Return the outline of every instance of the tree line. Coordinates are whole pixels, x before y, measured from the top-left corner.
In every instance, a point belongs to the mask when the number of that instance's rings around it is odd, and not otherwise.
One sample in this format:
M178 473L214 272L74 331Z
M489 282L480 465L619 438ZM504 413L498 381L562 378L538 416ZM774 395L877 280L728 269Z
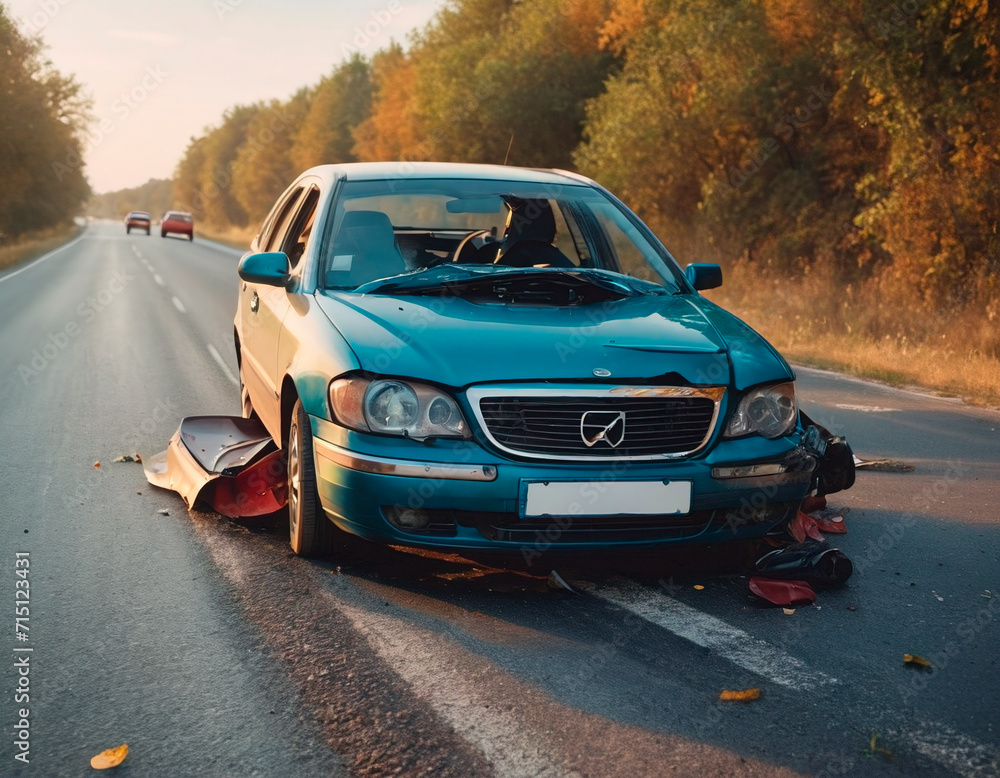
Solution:
M173 179L150 179L145 183L139 186L93 195L88 202L86 210L89 215L100 218L121 219L131 210L147 211L155 222L168 210L173 209Z
M90 106L74 79L61 75L43 57L39 40L25 36L0 3L0 238L8 240L65 223L77 214L90 193L82 162L83 136Z
M378 160L453 160L573 168L607 185L643 216L682 260L737 262L774 274L826 273L843 288L872 288L905 302L908 310L973 310L989 322L1000 316L1000 135L1000 11L986 0L846 0L836 4L807 0L449 0L425 28L411 36L406 49L393 43L369 55L359 50L326 77L286 100L230 107L218 125L192 140L176 170L173 194L201 219L219 227L254 227L292 177L315 163Z

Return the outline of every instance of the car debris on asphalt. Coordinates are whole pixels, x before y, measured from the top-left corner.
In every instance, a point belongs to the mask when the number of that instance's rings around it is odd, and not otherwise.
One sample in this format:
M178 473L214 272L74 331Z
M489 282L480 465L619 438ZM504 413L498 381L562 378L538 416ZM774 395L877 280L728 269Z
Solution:
M223 515L232 518L263 516L276 512L288 502L284 458L258 420L238 417L212 416L185 417L165 450L142 463L147 480L155 486L179 492L190 510L201 501Z

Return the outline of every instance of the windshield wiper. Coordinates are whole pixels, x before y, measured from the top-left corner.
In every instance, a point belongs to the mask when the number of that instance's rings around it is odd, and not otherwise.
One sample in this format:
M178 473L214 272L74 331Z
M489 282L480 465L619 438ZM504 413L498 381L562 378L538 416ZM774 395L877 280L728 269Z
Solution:
M588 269L519 268L496 265L447 265L371 282L360 287L354 291L364 294L456 296L471 301L530 305L571 306L622 299L646 293L644 289L636 288L626 276Z

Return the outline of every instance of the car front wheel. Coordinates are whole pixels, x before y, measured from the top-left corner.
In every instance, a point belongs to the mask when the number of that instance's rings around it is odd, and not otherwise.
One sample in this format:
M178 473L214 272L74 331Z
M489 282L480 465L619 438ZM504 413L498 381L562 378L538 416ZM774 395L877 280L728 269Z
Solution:
M334 527L324 514L320 505L316 484L312 437L309 420L300 400L296 400L289 427L286 450L290 544L293 551L300 556L319 556L331 550Z

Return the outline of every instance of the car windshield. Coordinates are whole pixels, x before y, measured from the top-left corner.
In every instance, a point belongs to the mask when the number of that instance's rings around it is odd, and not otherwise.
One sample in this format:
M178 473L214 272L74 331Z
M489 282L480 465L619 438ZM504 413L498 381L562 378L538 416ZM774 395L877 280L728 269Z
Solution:
M533 290L556 285L565 290L600 289L605 291L574 299L601 299L614 295L675 292L685 288L681 271L665 251L646 237L635 217L598 189L585 185L561 185L473 179L347 181L340 192L320 268L320 288L387 294L484 293L483 281L492 277L513 281L512 275L523 276Z

